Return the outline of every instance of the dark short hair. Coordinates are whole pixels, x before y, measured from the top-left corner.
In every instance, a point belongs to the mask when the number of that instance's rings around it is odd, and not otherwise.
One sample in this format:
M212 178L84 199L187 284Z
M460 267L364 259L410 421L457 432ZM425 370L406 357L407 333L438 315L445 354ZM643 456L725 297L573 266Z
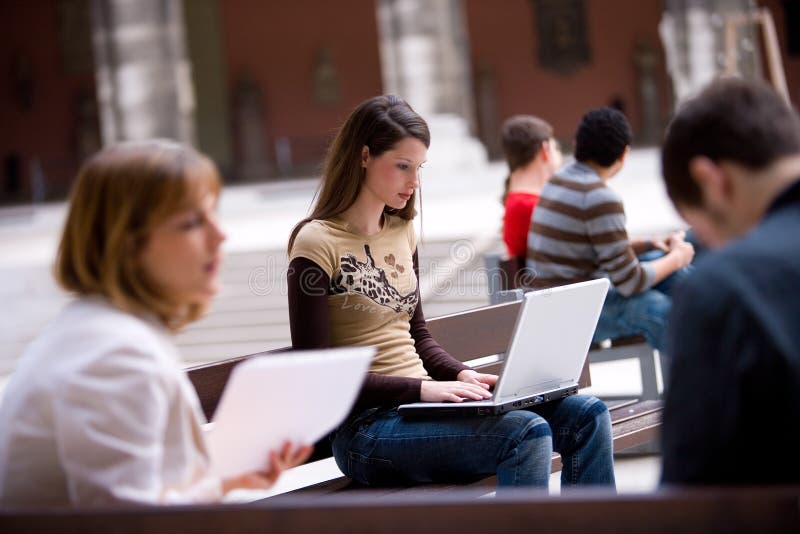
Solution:
M515 115L505 121L501 129L501 143L510 172L526 165L536 157L544 142L551 138L553 134L553 128L549 123L537 117L529 115Z
M781 157L800 153L800 121L796 113L766 84L724 77L713 82L698 95L684 104L669 125L662 150L662 171L668 195L675 205L702 206L702 194L689 172L689 163L695 156L705 156L716 162L726 160L754 169L763 169Z
M631 144L632 137L631 128L624 114L613 108L606 107L591 110L584 115L578 128L575 139L575 159L580 162L592 162L603 167L609 167L622 156L627 146Z

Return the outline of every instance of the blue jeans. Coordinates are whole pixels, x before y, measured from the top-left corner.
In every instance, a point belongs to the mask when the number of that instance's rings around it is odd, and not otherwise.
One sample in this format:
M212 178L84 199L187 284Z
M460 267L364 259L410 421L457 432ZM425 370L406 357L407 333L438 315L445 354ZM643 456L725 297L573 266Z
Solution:
M662 372L668 372L668 356L665 350L666 341L667 321L671 307L671 296L672 288L690 274L693 268L691 265L673 273L652 288L636 295L628 297L623 296L611 287L606 297L593 339L594 342L638 335L643 335L651 346L658 350L662 359ZM643 262L654 260L664 255L663 251L655 250L639 256L639 260Z
M499 487L520 486L548 488L552 450L560 452L563 464L561 478L563 486L582 484L601 484L615 486L610 415L604 404L593 396L575 395L561 400L541 405L534 410L516 410L497 416L450 418L405 419L392 408L373 408L352 416L337 430L333 443L334 458L342 472L359 484L370 486L393 486L437 482L441 483L468 482L496 473Z

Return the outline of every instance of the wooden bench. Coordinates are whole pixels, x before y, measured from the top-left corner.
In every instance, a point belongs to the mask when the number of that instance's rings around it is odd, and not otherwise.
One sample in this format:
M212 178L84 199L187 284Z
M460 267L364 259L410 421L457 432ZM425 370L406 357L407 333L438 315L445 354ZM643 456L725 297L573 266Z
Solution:
M306 495L281 497L247 505L171 506L122 506L99 509L0 509L0 532L20 534L52 532L89 534L110 532L162 534L180 532L195 534L231 532L267 532L271 534L380 532L386 534L461 532L508 532L525 531L592 534L627 532L670 533L721 532L728 533L749 532L769 533L800 532L800 486L764 488L705 488L659 491L651 494L618 496L606 491L575 490L557 497L530 490L502 493L490 499L481 498L472 490L458 490L447 493L414 492L377 497L371 492L344 492L311 499Z
M428 320L428 328L435 339L454 357L483 372L497 373L502 365L503 351L507 348L521 303L517 301L452 314ZM660 425L661 401L626 401L608 402L612 420L615 452L651 442L657 438ZM232 369L239 363L251 357L284 352L290 349L285 348L188 368L188 376L195 387L207 418L211 420L222 392ZM330 474L311 486L314 490L323 492L336 491L353 485L334 467L321 468ZM311 462L322 461L333 462L329 441L323 440L316 445ZM584 368L580 383L581 388L591 385L588 363ZM560 457L554 453L552 468L554 472L561 469ZM494 481L491 477L482 483L491 485Z
M0 508L0 532L39 533L147 532L153 534L181 532L268 532L276 534L306 532L355 533L359 532L406 533L531 529L564 533L648 531L653 532L800 532L800 487L667 489L644 495L617 495L608 490L572 489L555 498L540 490L521 489L499 493L492 498L481 498L486 490L461 486L442 491L424 486L401 490L394 489L335 491L335 483L318 487L319 492L290 493L250 504L220 504L204 506L144 506L122 505L105 508ZM466 360L484 357L479 363L482 369L496 369L501 360L487 356L506 348L502 338L509 336L519 303L514 302L429 320L430 331L456 356ZM615 450L621 450L654 438L660 422L660 402L619 401L611 404ZM249 356L189 369L189 373L208 415L212 415L232 367ZM350 488L342 476L335 481L339 489Z

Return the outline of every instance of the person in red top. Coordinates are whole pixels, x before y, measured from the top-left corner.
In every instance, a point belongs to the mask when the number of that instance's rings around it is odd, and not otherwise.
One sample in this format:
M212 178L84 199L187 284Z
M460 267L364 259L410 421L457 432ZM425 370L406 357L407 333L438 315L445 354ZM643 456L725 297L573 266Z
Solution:
M503 224L503 238L510 258L525 258L527 251L527 239L532 214L544 185L561 165L562 159L560 145L553 137L553 127L542 119L528 115L516 115L505 121L501 131L501 139L510 174L505 183L503 201L505 208Z

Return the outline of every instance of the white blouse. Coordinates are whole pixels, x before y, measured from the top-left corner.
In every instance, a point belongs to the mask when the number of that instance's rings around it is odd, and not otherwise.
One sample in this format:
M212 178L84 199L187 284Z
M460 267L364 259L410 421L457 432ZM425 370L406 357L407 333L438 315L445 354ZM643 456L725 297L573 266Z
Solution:
M116 309L102 299L86 298L71 302L24 352L6 389L0 407L0 501L4 504L37 505L95 505L116 502L167 503L207 502L221 499L221 481L209 474L209 462L201 427L204 421L196 393L181 367L179 355L169 333L154 317L139 317Z

